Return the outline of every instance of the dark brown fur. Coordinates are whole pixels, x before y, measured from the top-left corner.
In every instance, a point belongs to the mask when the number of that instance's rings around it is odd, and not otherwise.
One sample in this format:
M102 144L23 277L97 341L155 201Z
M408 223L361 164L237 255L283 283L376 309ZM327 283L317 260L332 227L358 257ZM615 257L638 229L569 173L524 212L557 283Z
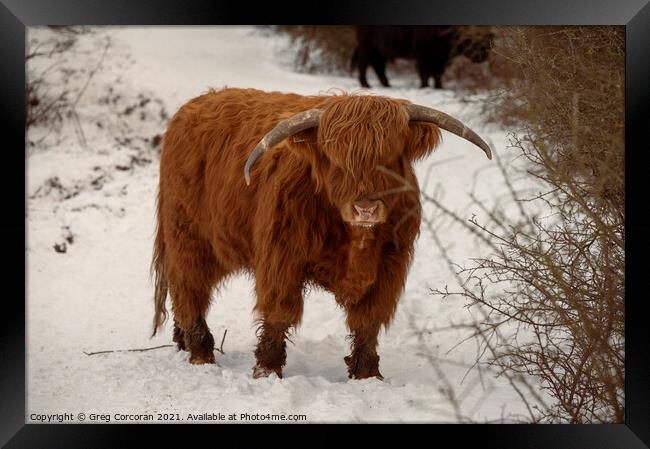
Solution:
M213 90L188 102L172 117L164 137L161 155L156 237L152 269L156 276L154 334L166 318L165 299L169 290L175 324L175 337L180 349L188 349L194 363L209 362L215 344L204 321L212 290L231 274L244 271L254 274L257 302L255 307L262 324L256 356L258 366L281 376L286 354L284 342L287 330L300 324L303 310L303 290L308 283L317 284L332 292L345 311L352 338L352 354L346 360L351 378L380 377L376 349L378 331L389 325L402 292L420 223L419 195L411 161L428 154L438 144L440 133L434 124L410 123L402 105L405 101L376 96L346 95L302 96L245 89ZM325 108L319 127L289 137L262 156L253 166L251 186L245 184L243 170L246 159L259 140L282 119L311 108ZM344 205L366 195L381 198L388 210L387 221L371 229L353 228L342 220L340 212ZM381 193L402 185L398 179L374 168L380 164L415 186L416 192Z

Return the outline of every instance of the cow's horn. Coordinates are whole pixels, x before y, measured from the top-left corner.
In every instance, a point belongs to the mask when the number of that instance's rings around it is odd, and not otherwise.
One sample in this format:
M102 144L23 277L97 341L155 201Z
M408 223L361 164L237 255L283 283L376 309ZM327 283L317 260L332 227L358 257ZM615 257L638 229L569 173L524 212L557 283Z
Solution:
M312 109L296 114L280 122L262 138L250 155L245 165L244 174L247 185L250 185L250 170L257 159L266 151L286 138L301 131L318 126L321 116L324 111L323 109Z
M414 104L407 104L406 108L409 114L411 121L422 121L435 123L439 127L459 136L473 143L482 149L490 160L492 158L490 147L487 144L478 134L471 129L467 127L461 122L445 113L428 107Z

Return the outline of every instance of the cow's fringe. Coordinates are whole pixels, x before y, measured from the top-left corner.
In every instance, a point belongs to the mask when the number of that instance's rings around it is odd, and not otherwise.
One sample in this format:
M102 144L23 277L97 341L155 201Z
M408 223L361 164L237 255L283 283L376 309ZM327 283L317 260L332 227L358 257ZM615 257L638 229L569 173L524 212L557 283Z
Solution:
M164 233L163 225L161 217L162 199L159 192L157 207L157 228L154 246L153 258L151 268L151 274L155 279L155 287L154 300L155 310L153 322L153 328L152 337L156 335L157 331L167 319L167 311L165 305L168 289L168 281L165 266L165 256Z

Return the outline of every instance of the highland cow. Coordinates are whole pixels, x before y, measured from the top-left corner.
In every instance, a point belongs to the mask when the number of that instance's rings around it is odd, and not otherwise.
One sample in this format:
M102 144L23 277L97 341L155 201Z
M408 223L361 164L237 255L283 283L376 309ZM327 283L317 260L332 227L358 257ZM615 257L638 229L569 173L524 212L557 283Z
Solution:
M390 324L403 289L420 224L419 192L412 162L429 154L440 141L440 127L477 144L491 158L489 146L461 122L437 110L386 97L350 94L309 96L245 89L225 89L206 93L187 102L171 119L162 142L157 210L157 230L152 267L155 278L154 335L166 318L165 300L169 292L174 320L173 339L179 349L189 351L191 364L214 363L214 341L205 320L213 289L229 276L242 271L255 276L256 311L259 316L258 340L253 378L275 374L281 377L286 357L286 335L302 321L304 289L313 284L332 292L337 303L345 310L351 337L351 354L344 358L350 378L381 377L376 349L379 329Z

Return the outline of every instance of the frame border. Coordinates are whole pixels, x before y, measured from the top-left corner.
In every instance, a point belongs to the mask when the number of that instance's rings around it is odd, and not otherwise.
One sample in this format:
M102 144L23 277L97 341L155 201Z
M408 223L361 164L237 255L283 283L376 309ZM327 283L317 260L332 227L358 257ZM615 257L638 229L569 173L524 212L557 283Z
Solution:
M185 438L177 440L185 445L204 432L214 430L207 426L193 427L189 435L187 427L122 425L65 425L25 424L25 337L25 303L19 302L20 294L26 302L27 239L25 165L21 172L18 147L25 145L25 59L25 27L40 25L145 25L306 24L453 24L500 25L626 25L626 242L634 242L626 247L626 424L588 425L476 425L459 427L455 425L415 426L431 438L449 437L453 441L475 441L487 447L584 448L643 448L650 444L650 393L647 342L650 336L642 308L647 262L646 254L650 253L650 219L644 207L647 189L643 182L649 157L642 144L648 145L645 135L650 99L650 6L647 0L627 0L617 3L607 0L549 0L542 3L535 0L501 0L488 3L478 0L436 1L404 0L398 3L387 0L329 0L325 8L310 9L294 0L277 4L259 4L254 7L244 2L197 0L185 3L173 0L107 1L93 0L3 0L0 4L0 106L2 137L8 141L4 156L7 169L0 178L0 191L13 193L3 199L0 232L23 237L4 239L5 253L10 269L1 271L3 284L11 286L12 295L5 297L0 328L0 443L12 447L48 447L54 444L67 447L103 447L130 446L134 432L150 441L164 437L168 445L174 440L171 432L182 431ZM285 440L279 434L283 429L276 425L266 425L264 432L243 432L226 423L207 438L223 437L223 431L248 445ZM332 432L319 432L319 443L336 443L342 440ZM375 438L395 436L387 427L374 425L371 430ZM24 190L22 198L17 194L17 185ZM21 277L19 261L23 261Z

